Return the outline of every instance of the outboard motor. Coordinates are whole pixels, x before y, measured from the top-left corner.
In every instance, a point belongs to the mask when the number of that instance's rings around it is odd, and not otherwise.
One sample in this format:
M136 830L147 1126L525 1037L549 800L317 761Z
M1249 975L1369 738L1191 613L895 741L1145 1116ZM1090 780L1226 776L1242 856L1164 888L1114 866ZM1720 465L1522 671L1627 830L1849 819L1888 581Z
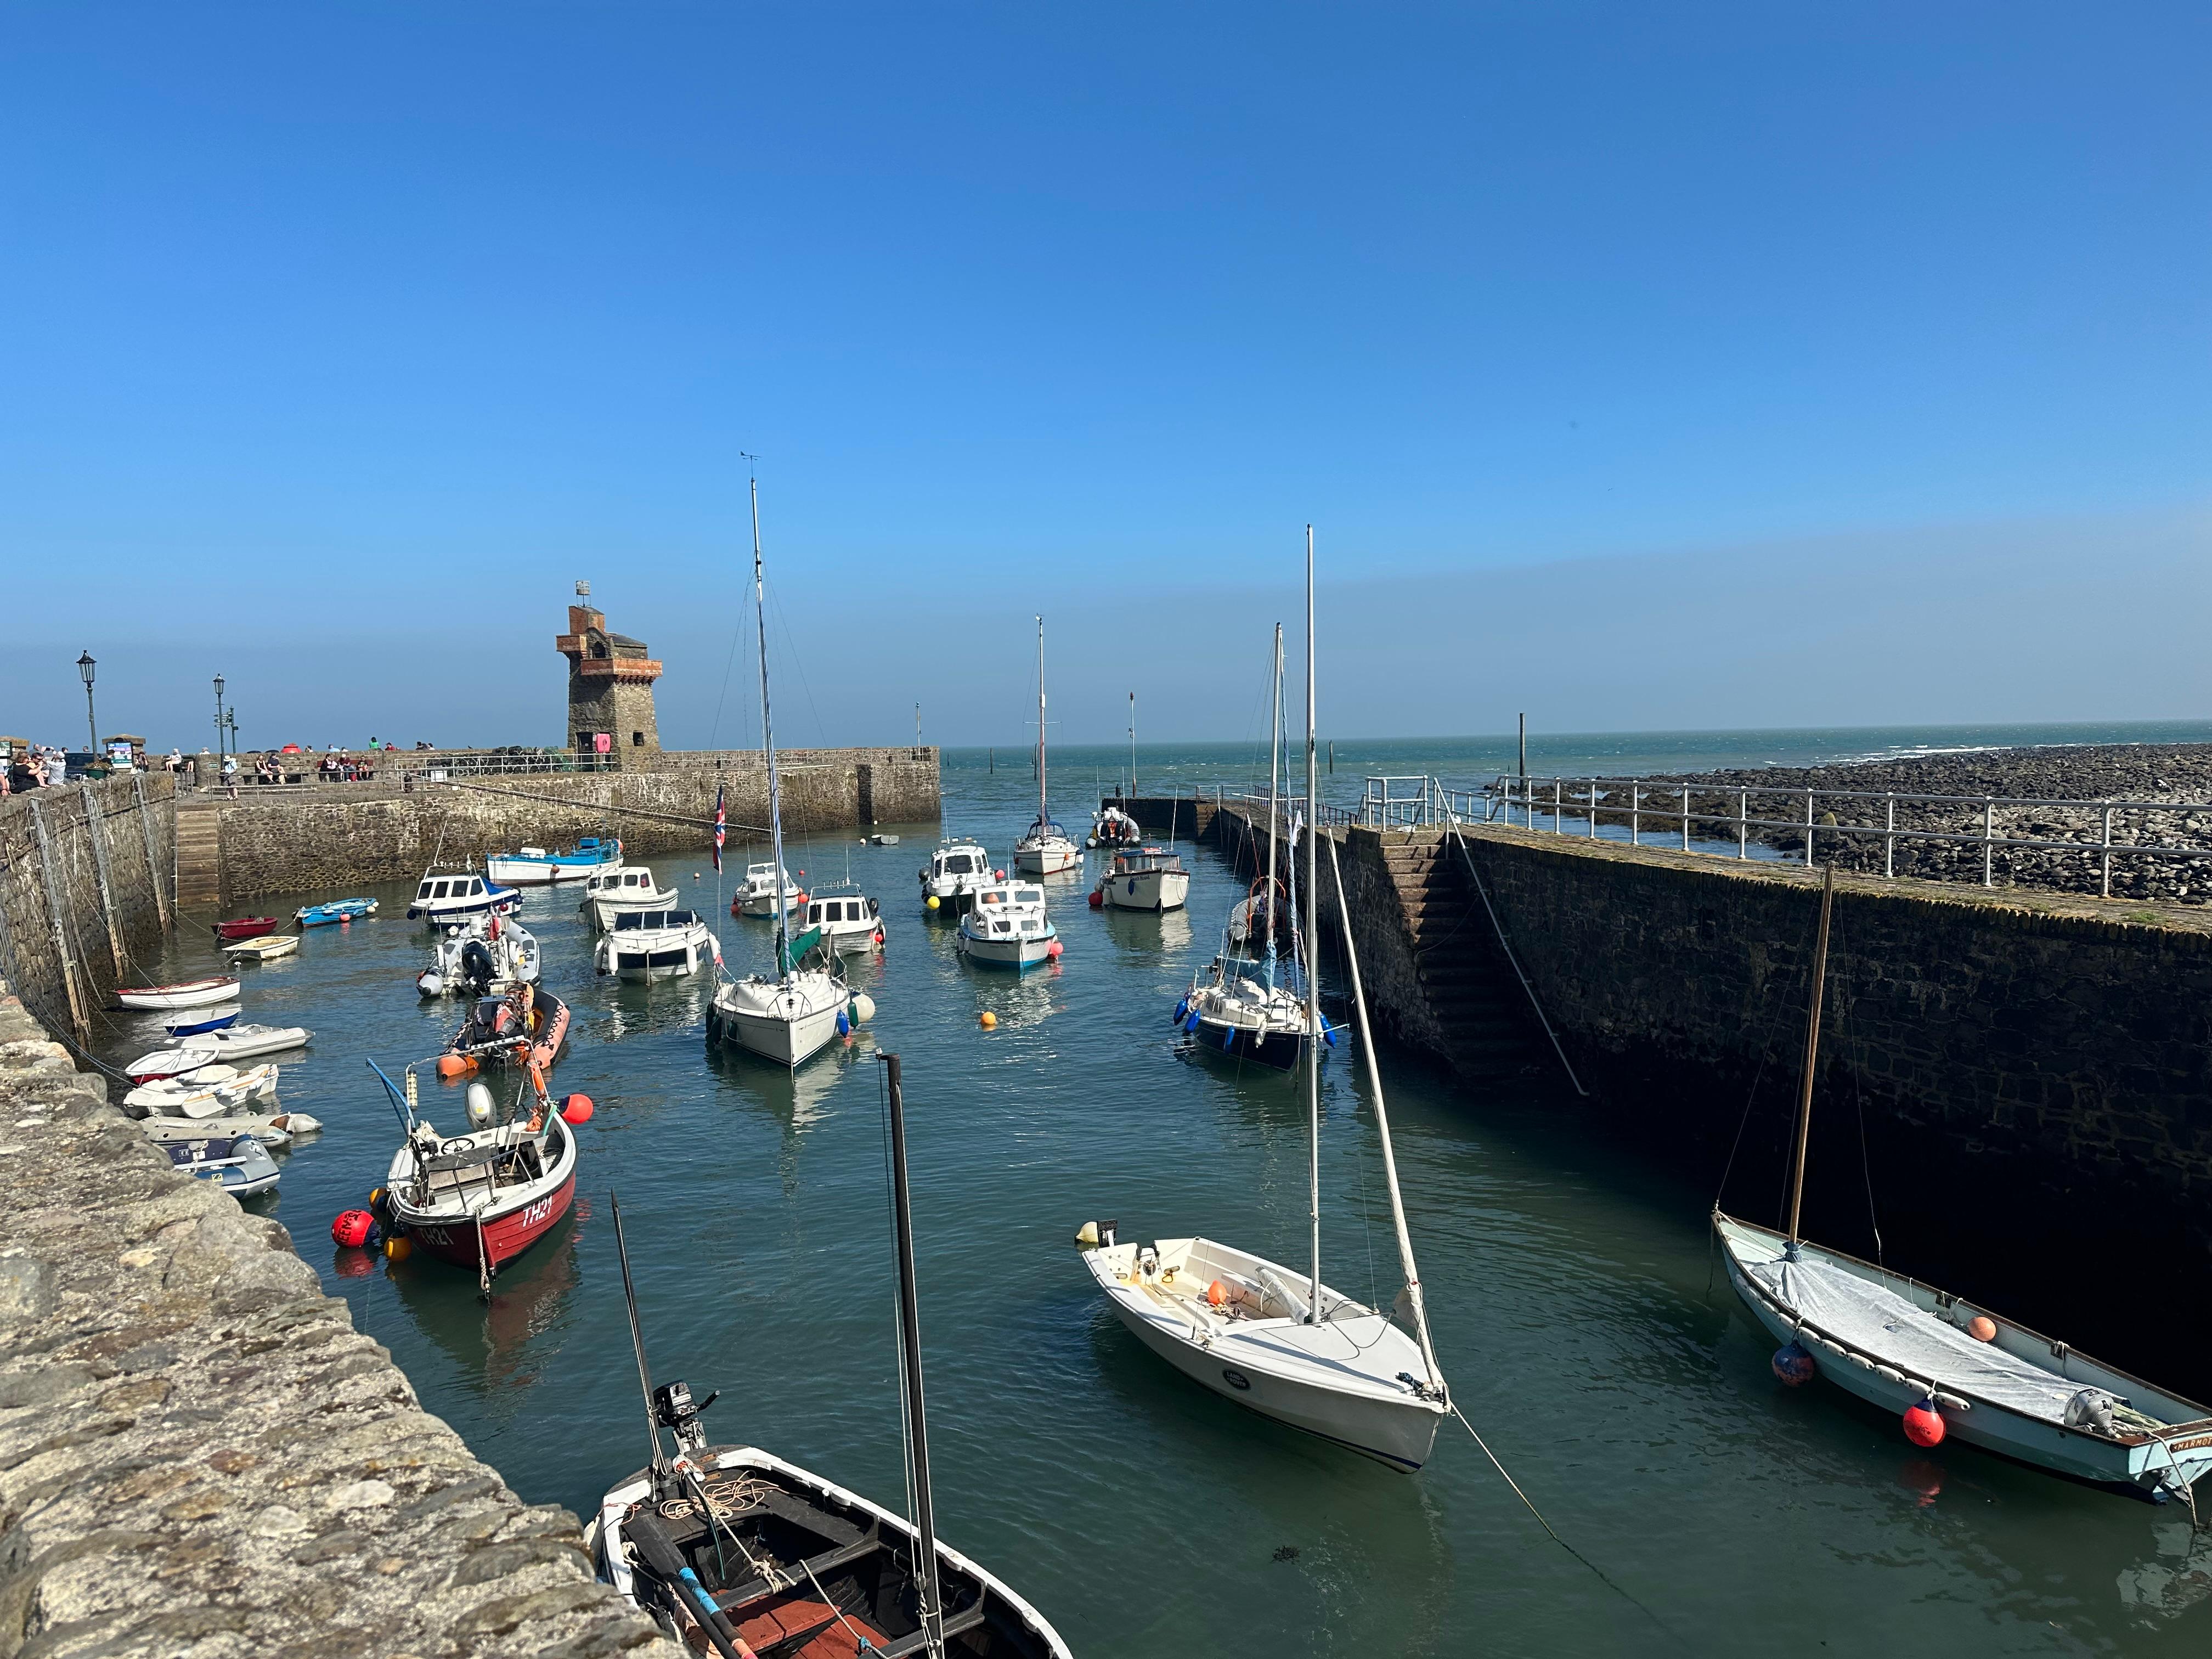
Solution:
M472 939L463 944L460 954L460 971L463 981L479 990L489 986L496 974L496 964L491 951L483 940Z
M717 1389L702 1401L695 1403L687 1384L678 1380L653 1389L653 1402L656 1421L672 1431L681 1451L696 1454L704 1450L707 1442L699 1419L702 1413L720 1396Z

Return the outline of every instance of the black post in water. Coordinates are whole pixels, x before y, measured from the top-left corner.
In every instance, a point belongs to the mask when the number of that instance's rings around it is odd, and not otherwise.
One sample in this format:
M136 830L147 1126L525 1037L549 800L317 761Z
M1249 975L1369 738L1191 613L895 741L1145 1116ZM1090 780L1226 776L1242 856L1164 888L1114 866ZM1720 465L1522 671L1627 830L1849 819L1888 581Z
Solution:
M927 1437L900 1056L889 1053L883 1057L886 1068L893 1171L896 1237L900 1288L901 1328L915 1504L921 1554L917 1586L920 1618L927 1654L941 1659L944 1642Z
M652 1391L631 1273L628 1258L618 1198L611 1190L610 1196L629 1324L645 1407L647 1414L649 1442L652 1449L649 1468L657 1479L662 1470L662 1447L652 1395Z

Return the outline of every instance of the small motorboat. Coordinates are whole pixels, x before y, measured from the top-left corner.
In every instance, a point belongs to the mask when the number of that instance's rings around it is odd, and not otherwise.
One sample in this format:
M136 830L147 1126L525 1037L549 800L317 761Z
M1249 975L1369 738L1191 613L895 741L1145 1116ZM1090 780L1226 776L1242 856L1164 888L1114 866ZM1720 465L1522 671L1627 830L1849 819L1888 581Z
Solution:
M189 1118L208 1118L235 1110L256 1100L273 1097L280 1068L267 1063L242 1072L220 1062L206 1065L185 1076L143 1085L127 1092L122 1103L125 1108L148 1115Z
M1093 848L1112 849L1135 846L1142 842L1143 833L1134 818L1117 806L1108 805L1096 814L1087 843Z
M1187 902L1191 879L1177 855L1158 848L1147 847L1139 850L1124 850L1115 854L1110 870L1101 878L1091 897L1091 907L1153 912L1162 912L1183 908Z
M303 1112L288 1111L283 1113L231 1115L198 1120L152 1116L142 1121L142 1127L152 1140L164 1145L181 1140L219 1139L250 1134L266 1148L287 1146L295 1137L320 1132L322 1121Z
M173 1167L197 1178L217 1182L234 1197L245 1198L275 1188L279 1180L279 1168L257 1138L249 1134L173 1139L161 1143Z
M403 1114L405 1136L388 1170L385 1201L392 1230L440 1260L477 1269L481 1287L488 1291L495 1273L554 1228L568 1212L574 1195L578 1153L572 1124L589 1117L592 1104L579 1095L556 1110L543 1086L541 1068L534 1068L520 1077L514 1097L501 1114L488 1085L470 1083L465 1099L470 1129L446 1137L414 1114L412 1073L405 1096L384 1079Z
M585 880L594 872L621 860L621 842L613 838L583 837L569 853L554 853L542 848L523 846L514 854L495 854L487 857L484 873L490 881L510 886L548 884Z
M302 908L295 913L295 921L301 928L348 923L354 920L374 915L379 908L377 900L366 898L350 898Z
M448 1046L447 1055L462 1060L534 1066L542 1073L550 1073L563 1049L572 1016L566 1004L551 992L527 984L516 986L503 996L485 996L476 1000Z
M489 914L448 924L434 946L430 963L416 976L418 994L423 996L503 994L514 985L536 983L541 973L540 949L533 934L510 918Z
M222 940L242 940L273 933L279 925L277 918L270 916L250 916L223 921L214 925L214 933Z
M240 1011L234 1010L210 1018L180 1021L166 1022L163 1028L169 1036L179 1039L226 1028L234 1024L240 1017Z
M966 910L978 888L995 879L988 851L979 843L969 839L947 837L933 855L929 865L919 872L925 910L945 915L948 919Z
M234 1061L304 1047L312 1040L313 1031L303 1027L279 1027L251 1023L194 1036L184 1047L206 1048L220 1060Z
M833 951L845 953L863 951L883 945L885 931L878 903L860 892L855 884L850 890L818 893L807 899L803 913L794 920L800 928L819 928Z
M709 963L720 964L720 956L713 931L695 911L682 909L623 911L613 915L613 927L599 939L593 951L598 975L635 981L691 975Z
M787 870L782 872L780 884L778 863L771 861L748 864L744 879L732 899L731 915L755 919L771 919L775 915L778 893L781 891L785 910L787 915L807 897Z
M269 933L251 938L232 941L222 947L224 954L234 963L264 962L292 954L300 948L300 938L298 934L287 935Z
M207 978L171 985L118 989L115 994L118 1003L128 1010L171 1010L203 1007L239 998L240 983L234 975Z
M475 872L432 870L426 872L405 915L410 920L428 920L434 925L483 913L510 913L520 906L520 896L517 890L490 882Z
M625 911L665 910L678 904L681 896L676 889L662 887L648 866L625 866L601 873L586 884L586 896L580 907L590 916L592 927L602 932L612 927L614 917Z
M1024 970L1059 957L1062 945L1048 915L1044 889L1031 882L1002 882L984 886L975 892L973 905L959 922L957 948L963 956L980 963Z

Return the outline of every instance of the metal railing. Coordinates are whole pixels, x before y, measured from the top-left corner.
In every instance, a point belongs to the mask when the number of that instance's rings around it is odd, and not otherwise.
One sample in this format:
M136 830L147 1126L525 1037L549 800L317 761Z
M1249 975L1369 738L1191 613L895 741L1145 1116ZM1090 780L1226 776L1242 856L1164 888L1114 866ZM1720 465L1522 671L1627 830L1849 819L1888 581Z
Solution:
M1481 818L1537 830L1539 818L1549 819L1552 832L1598 837L1601 820L1627 828L1631 845L1643 845L1646 823L1687 851L1694 840L1726 840L1712 830L1733 831L1738 859L1751 858L1753 831L1792 832L1802 837L1801 860L1809 867L1822 836L1879 838L1884 846L1883 874L1894 877L1897 844L1917 842L1980 848L1983 886L1993 887L1996 854L2018 850L2094 854L2101 866L2101 896L2110 897L2114 856L2182 860L2212 859L2212 843L2144 839L2137 824L2121 825L2134 839L2115 838L2115 814L2137 817L2144 828L2154 815L2212 815L2212 804L2002 797L1748 786L1635 778L1523 777L1505 774L1480 793L1488 805ZM1997 816L2025 810L2073 815L2081 823L2084 838L1998 833ZM1899 825L1899 805L1980 820L1978 829ZM1833 804L1881 803L1881 823L1845 823ZM1789 817L1753 814L1754 799L1789 800Z
M611 772L620 769L616 756L555 750L518 753L477 752L443 755L423 752L409 754L403 776L412 781L438 782L497 775ZM383 757L395 761L399 756Z

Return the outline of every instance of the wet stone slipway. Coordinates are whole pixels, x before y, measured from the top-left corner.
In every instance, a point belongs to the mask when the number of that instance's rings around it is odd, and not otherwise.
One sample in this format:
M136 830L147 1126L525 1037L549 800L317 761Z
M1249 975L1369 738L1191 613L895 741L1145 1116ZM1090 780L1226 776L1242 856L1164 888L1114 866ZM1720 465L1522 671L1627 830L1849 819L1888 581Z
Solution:
M248 1214L218 1188L178 1174L0 985L0 1656L672 1656L677 1650L593 1578L574 1516L558 1505L527 1505L417 1398L384 1348L355 1330L347 1304L325 1295L277 1222Z

